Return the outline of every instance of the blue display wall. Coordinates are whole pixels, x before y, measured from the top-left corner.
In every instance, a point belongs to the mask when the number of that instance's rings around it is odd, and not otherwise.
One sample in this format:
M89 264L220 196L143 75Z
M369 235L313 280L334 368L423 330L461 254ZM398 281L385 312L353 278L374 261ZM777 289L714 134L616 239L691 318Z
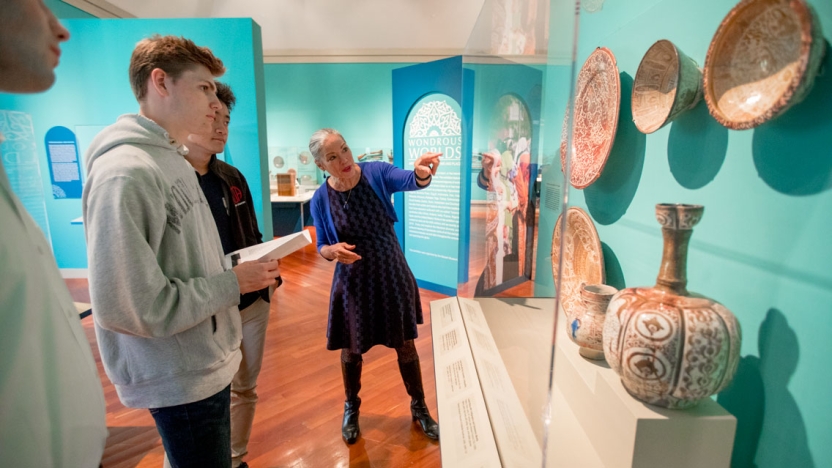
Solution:
M536 165L539 157L539 130L543 92L543 79L548 67L544 65L526 65L493 58L489 61L500 63L475 63L473 57L464 64L465 69L473 71L474 83L473 99L474 103L474 113L472 129L472 151L474 155L487 149L490 131L489 126L494 110L494 106L501 97L510 93L515 94L525 102L532 117L534 142L532 146ZM475 159L472 171L471 199L477 201L486 201L486 191L476 185L476 175L480 167Z
M269 205L269 190L266 165L265 104L260 27L250 19L127 20L69 19L61 21L70 32L71 39L62 45L61 65L56 70L57 82L48 92L34 95L14 95L0 94L0 109L21 112L31 117L39 162L41 183L45 195L46 217L58 266L65 269L84 269L87 265L83 226L72 221L82 216L81 199L54 198L46 152L43 143L47 132L54 127L65 127L76 134L82 168L84 150L91 139L101 128L114 122L120 114L138 112L138 105L130 88L127 73L131 51L138 41L155 33L185 36L204 46L208 46L225 64L228 70L221 80L231 85L237 97L237 104L232 113L228 145L222 157L232 161L246 177L253 195L260 228L267 239L272 235L271 211L262 208Z
M411 167L419 152L443 152L443 158L435 179L424 193L395 194L393 202L400 220L395 227L407 259L420 287L455 296L458 284L467 281L470 207L471 128L474 78L471 70L463 70L462 57L451 58L397 69L392 73L394 164L400 167ZM424 215L419 222L408 218L415 206L404 202L409 197L418 200L419 211ZM420 132L413 132L415 122L425 127ZM432 204L427 200L436 197L436 203ZM422 229L421 233L414 232L416 227ZM433 106L429 112L427 105Z
M828 49L821 73L809 97L782 116L751 131L729 131L710 117L704 102L653 135L640 134L631 120L630 101L633 79L642 56L655 41L668 38L702 67L712 35L735 2L722 0L635 0L625 2L607 1L599 13L581 15L578 63L582 63L596 47L605 46L615 53L622 81L622 108L615 145L602 177L586 190L570 190L570 203L586 210L594 218L604 249L608 283L619 288L655 284L662 252L661 232L653 211L657 202L704 204L704 216L693 232L688 261L688 289L722 301L737 316L743 329L742 358L733 385L716 398L738 421L732 467L832 467L832 401L829 397L832 378L823 359L832 353L832 269L832 243L828 242L832 224L832 52ZM832 28L832 1L809 0L818 15L828 42ZM557 119L549 130L557 131ZM541 209L541 237L544 223Z
M482 232L471 232L470 252L472 284L466 285L465 290L471 289L476 296L490 296L532 279L535 204L535 184L540 156L540 125L545 66L529 66L493 57L487 59L471 57L466 59L465 68L475 77L471 92L473 104L472 132L471 201L483 201L481 208L485 212L476 215L484 218L484 223L474 223ZM504 168L503 175L482 173L485 180L491 180L490 193L476 183L482 168L482 153L507 156L510 160L497 162ZM485 258L485 267L479 264ZM491 63L475 63L486 60Z

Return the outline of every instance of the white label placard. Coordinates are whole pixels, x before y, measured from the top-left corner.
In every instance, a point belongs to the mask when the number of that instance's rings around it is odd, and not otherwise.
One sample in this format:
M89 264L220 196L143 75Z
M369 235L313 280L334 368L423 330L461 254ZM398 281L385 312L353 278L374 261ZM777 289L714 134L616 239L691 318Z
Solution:
M470 343L457 298L449 298L431 302L431 323L438 411L439 419L442 429L440 433L440 445L442 465L463 468L501 468L500 458L474 362Z
M522 468L542 465L542 452L510 377L482 310L480 303L473 299L458 298L461 306L463 320L471 347L473 360L475 365L495 440L503 467L510 468Z

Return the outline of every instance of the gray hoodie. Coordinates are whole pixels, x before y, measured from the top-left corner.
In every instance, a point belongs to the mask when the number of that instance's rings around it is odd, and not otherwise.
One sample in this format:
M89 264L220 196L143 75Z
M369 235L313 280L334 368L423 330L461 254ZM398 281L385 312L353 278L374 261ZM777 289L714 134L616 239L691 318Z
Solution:
M156 408L189 403L209 397L229 385L240 363L241 322L238 309L240 292L235 273L223 267L223 251L212 215L192 168L165 130L154 122L139 115L124 115L93 139L86 156L88 178L83 193L83 213L88 249L90 292L97 339L106 373L115 386L122 403L129 407Z

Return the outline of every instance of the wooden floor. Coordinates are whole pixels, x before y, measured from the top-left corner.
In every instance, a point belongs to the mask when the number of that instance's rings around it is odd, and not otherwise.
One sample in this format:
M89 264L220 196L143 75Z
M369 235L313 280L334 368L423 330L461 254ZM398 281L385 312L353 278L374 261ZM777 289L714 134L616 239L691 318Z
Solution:
M324 260L315 252L314 244L280 261L284 284L276 292L272 302L263 367L258 383L259 398L247 460L251 468L282 467L440 467L439 443L427 439L411 421L409 403L397 366L395 351L379 346L366 353L362 382L361 439L350 447L342 441L340 432L344 395L340 369L339 352L326 351L325 340L329 294L334 264ZM96 357L106 400L109 435L103 461L104 468L162 467L163 449L152 418L146 410L125 408L120 402L100 363L91 316L81 320ZM420 327L416 346L420 356L427 403L432 414L437 417L429 308L430 301L446 297L430 291L420 290L426 322ZM86 280L66 280L74 299L80 302L90 302ZM500 295L530 296L530 285L520 285ZM472 265L472 271L481 271L482 265Z

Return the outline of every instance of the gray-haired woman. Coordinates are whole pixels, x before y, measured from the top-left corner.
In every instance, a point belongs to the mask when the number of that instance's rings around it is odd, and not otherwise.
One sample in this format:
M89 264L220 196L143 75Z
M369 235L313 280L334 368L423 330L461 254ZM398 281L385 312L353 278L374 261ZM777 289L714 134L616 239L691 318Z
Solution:
M331 350L341 349L341 364L346 396L341 436L349 444L355 443L360 432L358 422L363 354L373 346L379 344L396 350L400 372L411 401L411 415L429 438L438 439L439 429L426 407L418 355L413 341L417 336L417 325L423 322L418 286L407 264L393 227L397 217L390 200L393 192L423 189L428 186L439 165L439 153L425 153L414 162L414 171L404 170L384 162L355 163L351 150L340 133L331 129L323 129L313 134L309 146L318 167L331 175L312 197L311 210L317 233L317 248L324 259L337 261L332 284L327 332L327 348Z

